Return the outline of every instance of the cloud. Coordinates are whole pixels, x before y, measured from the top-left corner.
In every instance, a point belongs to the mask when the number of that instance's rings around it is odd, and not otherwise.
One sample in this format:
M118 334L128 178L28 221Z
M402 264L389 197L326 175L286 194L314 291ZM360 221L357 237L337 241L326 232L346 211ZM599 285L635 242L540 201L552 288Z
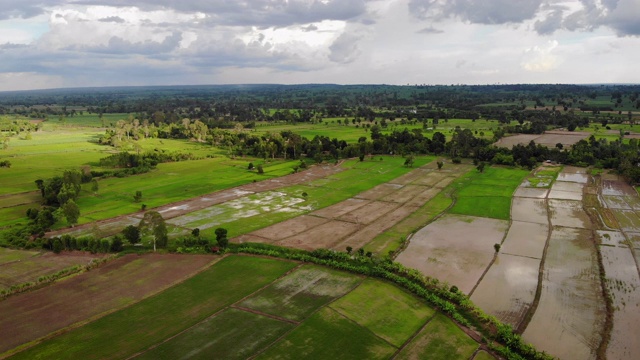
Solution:
M493 0L489 1L475 0L410 0L409 5L409 9L412 14L418 18L423 19L429 19L437 21L449 18L458 18L465 22L481 24L494 24L519 23L534 17L542 4L542 0L521 0L517 1L509 0Z
M98 21L103 22L121 23L125 23L125 20L122 18L118 16L111 16L107 17L98 19Z
M170 52L178 47L182 39L182 35L178 32L175 32L166 37L163 41L159 42L148 40L141 42L132 42L116 36L111 37L107 45L106 46L84 47L68 47L64 50L78 50L98 53L115 54L125 55L128 54L145 54L149 55Z
M535 72L547 72L556 68L559 62L558 58L552 54L553 50L558 47L558 42L554 40L549 42L544 46L535 46L525 50L525 59L522 63L522 68L528 71Z
M417 33L424 34L439 34L445 32L442 30L437 29L432 26L428 26L430 27L427 27L417 31Z
M329 59L334 62L345 64L352 62L357 58L360 53L360 50L358 46L359 41L363 38L363 35L353 32L343 32L329 47L330 52Z
M31 18L45 13L45 6L55 6L66 2L63 0L53 0L49 1L39 0L2 0L0 3L0 20L4 19L19 18Z

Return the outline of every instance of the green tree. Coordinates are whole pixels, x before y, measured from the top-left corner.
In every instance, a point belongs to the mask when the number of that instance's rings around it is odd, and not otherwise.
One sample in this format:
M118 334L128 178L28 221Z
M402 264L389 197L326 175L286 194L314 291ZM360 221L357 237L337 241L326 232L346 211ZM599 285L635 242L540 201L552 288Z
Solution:
M134 196L134 201L136 202L140 202L142 197L142 192L138 190L138 192L137 190Z
M442 166L443 168L444 162L442 161L437 161L437 164L438 170L441 170Z
M404 165L407 167L413 167L414 161L415 161L415 157L412 155L408 155L405 160Z
M500 251L501 247L501 245L497 243L495 244L494 245L494 249L497 254Z
M123 229L122 233L127 241L131 244L133 245L139 242L140 240L140 231L138 227L131 225L129 225Z
M74 201L73 199L69 199L62 207L62 209L65 217L68 223L73 227L77 222L80 214L80 210L78 206Z
M264 174L264 172L263 168L261 164L260 163L257 167L257 173L260 174Z
M486 166L486 163L485 162L481 162L476 166L477 170L481 173L483 173Z
M138 227L139 227L141 233L146 235L147 234L153 236L153 247L155 252L157 247L161 248L166 247L168 239L167 233L168 233L166 225L164 220L160 213L156 211L150 211L145 213Z
M221 248L226 248L228 244L228 240L227 236L228 232L227 229L223 228L218 228L215 230L216 240L218 244Z
M95 194L97 193L99 189L99 185L97 180L96 179L92 179L91 184L91 189L94 193Z

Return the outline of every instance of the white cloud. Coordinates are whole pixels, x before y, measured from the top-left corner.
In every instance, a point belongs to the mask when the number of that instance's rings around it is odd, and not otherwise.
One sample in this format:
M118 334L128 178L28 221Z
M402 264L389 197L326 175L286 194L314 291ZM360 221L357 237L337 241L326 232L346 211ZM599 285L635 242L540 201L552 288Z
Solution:
M522 66L526 71L541 72L547 72L556 68L559 62L558 57L551 53L558 45L558 41L553 40L542 46L534 46L525 50Z

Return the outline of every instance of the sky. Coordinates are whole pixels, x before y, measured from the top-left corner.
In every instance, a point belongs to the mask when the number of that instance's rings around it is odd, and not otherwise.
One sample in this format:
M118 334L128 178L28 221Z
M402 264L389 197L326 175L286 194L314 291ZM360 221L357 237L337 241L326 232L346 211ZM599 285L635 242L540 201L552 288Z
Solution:
M0 91L72 87L273 83L278 84L323 83L352 84L447 84L581 83L640 83L640 0L259 0L0 0Z

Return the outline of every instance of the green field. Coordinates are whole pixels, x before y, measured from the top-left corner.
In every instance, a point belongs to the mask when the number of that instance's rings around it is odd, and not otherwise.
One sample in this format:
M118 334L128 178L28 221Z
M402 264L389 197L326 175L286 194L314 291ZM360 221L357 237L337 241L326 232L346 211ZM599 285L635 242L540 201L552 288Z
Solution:
M354 321L360 325L369 329L375 334L397 347L401 347L412 335L420 329L427 319L434 315L435 311L413 296L390 284L379 280L367 279L357 288L346 296L331 304L330 307Z
M376 336L369 330L359 326L330 308L325 307L314 314L302 324L289 333L279 342L256 358L261 359L374 359L387 359L396 351L394 347Z
M132 306L101 318L82 327L41 343L15 356L19 359L87 359L120 358L129 356L160 342L173 335L196 324L220 310L263 287L293 268L296 263L261 258L241 256L234 256L225 258L206 270L178 285Z
M316 266L304 266L293 273L275 282L271 285L241 302L239 306L248 308L269 314L276 315L292 320L301 320L309 316L312 312L336 298L341 296L352 290L361 280L357 276Z
M276 340L295 325L277 320L271 318L232 308L228 308L220 313L199 323L185 332L134 358L137 359L176 359L180 358L201 359L245 359L254 354Z
M458 189L456 193L456 202L449 213L508 220L510 216L511 196L515 190L529 173L527 170L499 167L485 168L484 172L473 171L459 179L454 183Z
M469 359L478 347L477 343L460 329L457 325L452 322L442 314L437 314L420 332L398 355L395 359L457 359L464 360Z

